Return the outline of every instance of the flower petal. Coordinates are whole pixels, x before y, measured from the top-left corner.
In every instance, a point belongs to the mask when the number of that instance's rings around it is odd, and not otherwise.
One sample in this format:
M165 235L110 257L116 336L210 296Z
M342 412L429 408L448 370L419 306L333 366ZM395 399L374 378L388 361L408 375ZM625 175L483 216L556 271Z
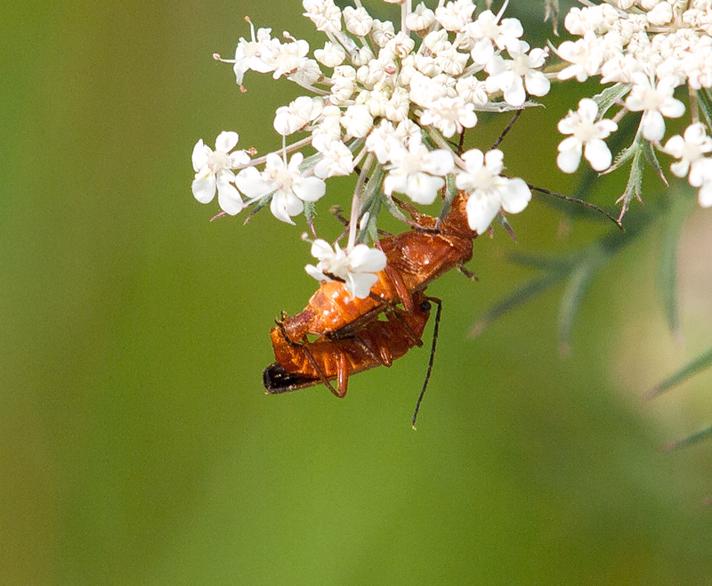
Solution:
M515 178L508 181L501 193L502 208L509 213L521 213L527 206L532 197L530 189L524 180L519 178Z
M486 231L492 221L499 212L499 202L493 198L474 193L468 199L466 206L469 227L481 235Z
M223 182L218 182L218 201L220 208L228 214L232 216L236 215L244 209L245 205L237 189L231 184Z
M304 201L313 202L318 201L325 193L326 189L326 185L324 181L317 177L300 177L294 181L293 186L294 192L298 198Z
M239 190L249 198L254 199L262 197L275 189L273 185L263 180L262 175L255 167L249 167L239 172L236 177L235 182Z
M385 254L381 250L371 248L364 244L358 244L350 251L349 255L351 267L355 272L360 272L375 273L381 271L385 268L387 260Z
M235 132L231 131L222 131L218 136L216 140L216 150L228 154L237 144L239 139L239 135Z
M580 163L581 155L581 149L577 149L561 150L558 155L557 162L558 167L565 173L573 173L577 170Z
M192 184L192 191L196 200L204 204L210 203L214 199L216 188L216 179L214 175L211 174L206 176L195 179Z
M591 165L594 170L598 171L602 171L608 168L612 161L612 156L608 147L604 141L600 139L593 139L586 143L584 150L584 155Z
M312 243L311 250L311 255L319 260L323 260L334 256L334 250L330 244L326 241L322 239L317 239Z
M192 152L192 162L194 170L197 173L207 165L209 156L212 151L210 148L205 145L202 139L196 143Z

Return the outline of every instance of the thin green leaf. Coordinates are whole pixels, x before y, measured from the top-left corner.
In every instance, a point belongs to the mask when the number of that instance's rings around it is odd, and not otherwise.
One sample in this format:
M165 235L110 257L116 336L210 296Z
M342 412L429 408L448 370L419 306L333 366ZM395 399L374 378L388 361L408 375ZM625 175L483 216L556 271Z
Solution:
M600 174L605 175L610 174L618 169L636 156L642 148L641 140L637 138L629 146L619 152L616 156L611 166Z
M316 205L314 202L310 202L306 201L308 202L304 202L304 212L306 223L315 238L316 236L316 232L314 226L314 221L317 215L316 209Z
M494 321L514 308L525 303L554 285L565 277L567 272L563 271L561 272L553 272L541 277L531 280L523 286L516 290L509 296L495 305L482 316L471 328L467 336L473 338L477 337Z
M408 218L405 216L401 210L393 200L391 196L383 193L382 192L381 197L382 203L384 204L389 213L397 219L406 223L408 222Z
M583 299L598 269L610 258L601 247L593 247L586 258L572 271L562 297L559 313L559 346L562 354L568 354L570 350L570 343L573 324Z
M643 151L645 158L648 163L655 171L665 186L669 186L669 184L662 168L656 154L655 150L650 142L646 141L643 141Z
M604 89L602 92L594 96L593 99L596 103L598 107L598 118L600 119L604 117L608 110L627 94L632 87L628 84L619 83Z
M698 373L712 366L712 348L711 348L696 358L672 375L645 393L644 398L651 399L660 395L688 379Z
M558 23L560 7L559 6L559 0L545 0L545 14L544 21L547 22L551 20L552 24L552 28L555 35L558 36Z
M449 212L451 208L452 203L458 192L455 180L455 174L450 174L446 176L445 194L442 209L438 218L438 223L442 221Z
M642 186L645 160L643 153L643 147L639 146L634 152L628 181L623 195L618 199L617 203L622 202L621 211L617 220L621 221L629 209L631 201L635 198L641 201Z
M670 443L664 446L665 451L671 451L691 446L709 438L712 437L712 424L710 426L683 438Z
M697 92L698 103L699 107L703 114L707 122L708 126L712 127L712 97L708 89L703 88Z
M664 223L658 269L658 287L670 330L675 334L679 329L679 318L677 292L677 251L683 225L691 210L690 198L674 197L671 208L664 218Z
M246 217L243 223L246 224L251 221L252 218L271 202L272 194L260 198L254 205L252 209Z

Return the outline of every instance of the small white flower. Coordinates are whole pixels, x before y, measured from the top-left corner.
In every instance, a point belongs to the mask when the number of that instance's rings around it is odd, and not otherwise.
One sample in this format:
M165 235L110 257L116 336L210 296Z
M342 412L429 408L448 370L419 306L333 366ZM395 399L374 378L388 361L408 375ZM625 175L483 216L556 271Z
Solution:
M506 60L500 56L496 56L488 63L486 70L491 76L487 78L486 85L488 92L502 91L505 101L511 105L517 107L522 106L526 99L526 93L537 96L542 96L547 94L550 88L550 83L547 77L538 69L544 64L547 54L544 49L534 49L529 52L529 45L523 41L519 41L508 46L507 51L512 59Z
M332 141L322 152L322 158L313 169L316 176L325 179L334 176L346 176L351 174L354 170L353 153L343 142L337 141Z
M346 289L352 296L362 299L368 297L372 287L378 279L377 274L385 268L387 260L385 254L380 250L370 248L364 244L359 244L350 249L342 250L337 242L334 247L324 240L316 239L312 245L311 254L320 261L315 265L306 265L305 269L308 274L319 281L329 281L335 278L344 281Z
M457 80L456 89L458 95L467 102L470 102L477 106L484 106L489 100L485 82L479 80L473 76L468 76Z
M303 0L304 15L308 17L314 24L319 31L330 33L341 31L341 11L335 4L333 0Z
M314 202L320 199L325 193L325 184L321 178L310 176L304 176L299 168L304 158L301 153L294 154L287 165L277 153L267 154L265 168L260 179L268 186L268 192L272 192L272 198L270 208L275 217L287 223L293 224L291 217L299 214L304 210L303 202Z
M436 9L435 14L436 19L446 31L453 32L458 32L463 30L472 20L472 16L475 10L475 7L471 0L454 0L441 5Z
M483 234L502 208L510 213L519 213L526 208L531 198L531 191L525 182L520 178L511 179L500 176L503 169L503 153L498 150L492 150L484 154L479 149L474 149L465 153L462 157L467 168L456 176L456 184L458 188L470 194L466 207L469 227L479 234Z
M306 66L309 60L306 56L309 51L309 47L308 42L301 40L288 43L280 44L275 52L271 56L271 65L273 69L273 78L277 79L283 76L288 76L298 71Z
M243 209L244 204L238 191L233 184L235 180L235 176L232 170L249 163L250 159L245 151L233 151L239 140L238 134L234 132L221 132L217 137L214 151L200 140L195 145L192 155L192 162L195 173L195 177L192 183L192 191L195 198L201 203L207 204L213 200L217 190L219 206L230 215L235 215Z
M446 150L436 150L430 151L419 141L411 140L408 148L396 148L390 153L391 161L388 174L384 181L384 192L389 195L395 192L403 193L411 198L414 202L427 205L433 203L439 191L445 184L443 177L452 171L454 164L451 152Z
M320 116L323 109L323 101L319 98L314 98L303 96L294 100L287 106L278 108L275 115L274 126L275 130L281 135L286 136L298 131L302 129Z
M242 85L245 73L251 70L262 73L266 73L273 70L271 55L276 51L280 44L279 40L271 38L271 28L260 28L255 35L254 27L251 26L252 36L250 41L240 38L236 47L233 63L233 69L236 79L238 85ZM267 60L263 59L267 56Z
M584 82L590 77L598 74L604 59L604 50L605 42L598 37L593 32L588 31L583 38L576 41L564 41L556 50L556 52L562 60L572 63L558 73L558 80L567 80L575 77L577 81Z
M440 98L432 103L430 107L426 109L420 118L420 123L426 126L430 125L438 129L444 136L449 138L462 132L464 128L473 128L477 123L477 117L474 111L474 104L465 102L463 98L458 96L453 98L447 97Z
M520 21L515 18L503 19L500 24L498 17L492 11L486 10L480 14L476 20L467 26L466 33L474 43L471 52L473 61L478 64L485 65L491 60L495 53L495 48L503 49L511 44L516 43L523 33L523 28Z
M355 36L364 37L371 31L373 24L373 19L366 10L362 7L355 8L351 7L346 7L343 12L344 22L347 30Z
M676 83L674 79L668 78L660 80L656 85L646 74L638 73L633 76L633 87L625 102L627 108L633 112L644 111L641 123L644 138L649 141L658 142L663 138L665 131L665 122L663 116L670 118L676 118L682 116L685 110L684 104L673 97Z
M375 18L373 21L371 33L376 44L380 47L385 47L391 39L395 38L395 31L393 23L389 21L381 21Z
M698 201L700 206L704 208L708 208L712 207L712 179L703 184L700 189L698 193Z
M656 26L662 26L670 23L673 18L673 7L667 2L660 2L648 12L646 16L649 23Z
M406 19L406 25L409 30L419 32L428 29L435 21L435 13L422 2L410 13L409 13Z
M712 151L712 139L706 133L704 125L700 123L696 123L689 126L684 133L684 137L677 135L670 138L665 145L664 151L679 160L671 165L671 169L672 173L679 177L686 177L689 172L691 183L699 185L704 181L696 179L698 173L695 169L700 166L697 163L703 160L704 155Z
M382 120L368 135L365 145L367 150L375 155L380 164L386 164L391 158L392 154L396 149L404 147L396 132L394 124L387 120Z
M327 41L322 49L318 49L313 52L317 60L325 66L331 68L341 65L345 59L346 53L342 47L334 43Z
M373 118L367 106L362 104L357 104L349 106L341 119L341 123L349 137L359 138L366 136L373 126Z
M617 125L613 120L603 119L597 122L598 107L595 101L584 97L579 103L578 111L570 111L568 115L559 122L558 128L561 133L571 135L563 140L558 147L559 152L557 163L560 169L567 173L574 173L579 165L582 152L595 171L603 171L610 166L612 158L611 152L604 141L609 135L617 129Z

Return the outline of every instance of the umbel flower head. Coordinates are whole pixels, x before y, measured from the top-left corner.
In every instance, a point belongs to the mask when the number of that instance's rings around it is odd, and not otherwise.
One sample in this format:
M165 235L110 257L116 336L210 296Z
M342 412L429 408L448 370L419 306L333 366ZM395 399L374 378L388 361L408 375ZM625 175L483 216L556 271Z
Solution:
M585 6L571 8L565 18L565 28L575 38L559 44L555 51L564 63L558 74L559 80L585 81L590 77L599 78L601 84L612 84L592 100L582 101L577 112L570 113L559 126L562 133L571 135L559 147L559 167L566 172L573 172L578 166L582 153L596 171L611 170L628 161L641 166L647 157L636 156L644 149L654 157L655 150L679 159L670 167L674 175L688 177L690 184L699 188L699 201L702 206L712 205L708 194L712 193L712 165L706 156L709 152L708 124L712 117L712 3L708 0L611 0L598 3L582 2ZM602 141L615 131L621 120L630 114L638 116L636 138L611 167L611 153ZM687 110L690 118L684 135L665 140L667 120L683 117ZM603 118L614 105L619 111L609 120ZM631 177L642 176L641 169L632 169ZM629 193L625 198L623 214L628 205ZM680 99L686 96L689 107Z
M430 205L440 196L452 197L455 186L468 194L473 202L467 206L469 225L481 234L500 213L521 213L532 196L524 181L504 178L502 152L463 154L464 133L477 127L481 113L502 113L533 105L529 96L544 96L549 90L549 79L541 72L548 50L532 48L522 38L524 31L518 19L505 18L506 0L497 13L489 10L477 11L473 0L441 0L434 10L411 0L385 1L400 6L400 23L376 19L360 0L341 10L332 0L302 0L303 14L324 37L316 48L286 33L277 38L269 28L255 28L250 20L250 37L239 39L233 59L215 58L232 64L237 83L244 92L250 73L271 74L275 80L285 78L301 87L305 94L277 109L273 126L284 144L280 150L254 159L227 157L224 164L196 168L195 198L206 204L212 182L217 186L220 207L231 216L247 206L269 207L276 219L293 224L293 218L304 212L313 231L314 204L327 194L327 183L333 176L357 176L351 205L348 242L344 248L315 244L319 265L307 271L320 280L336 277L345 281L354 295L361 296L372 283L373 263L359 261L378 257L367 245L377 232L378 209L397 210L392 199L397 193L419 204ZM476 169L478 156L487 163Z

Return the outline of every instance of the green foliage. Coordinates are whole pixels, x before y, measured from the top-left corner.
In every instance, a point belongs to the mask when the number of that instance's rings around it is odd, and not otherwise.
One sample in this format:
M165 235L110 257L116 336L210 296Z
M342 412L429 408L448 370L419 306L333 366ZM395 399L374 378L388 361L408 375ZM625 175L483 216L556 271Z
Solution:
M691 377L708 368L712 367L712 347L694 359L660 383L648 391L645 396L648 400L656 397L671 389L687 380Z

